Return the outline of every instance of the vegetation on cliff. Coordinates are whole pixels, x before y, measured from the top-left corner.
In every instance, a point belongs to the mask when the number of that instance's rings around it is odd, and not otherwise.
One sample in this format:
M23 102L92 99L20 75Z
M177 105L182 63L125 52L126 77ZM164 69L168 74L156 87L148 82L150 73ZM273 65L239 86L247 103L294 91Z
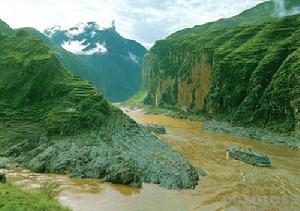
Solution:
M282 133L299 134L300 123L299 116L299 101L300 91L299 86L300 38L300 16L296 15L280 18L275 18L269 15L274 11L272 2L267 2L231 18L199 26L176 33L164 40L158 41L146 56L143 70L144 86L149 92L145 101L153 105L158 97L159 105L166 106L173 106L193 112L199 112L244 125L261 127ZM298 3L290 0L290 4ZM260 21L261 24L252 24ZM265 15L271 18L264 18Z

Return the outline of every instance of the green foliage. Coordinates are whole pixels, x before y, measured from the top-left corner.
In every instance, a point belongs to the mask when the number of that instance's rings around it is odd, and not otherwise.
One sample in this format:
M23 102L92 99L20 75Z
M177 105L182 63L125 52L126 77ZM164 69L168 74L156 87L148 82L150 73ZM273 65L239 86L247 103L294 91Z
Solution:
M50 199L54 199L58 196L60 191L59 184L52 182L45 182L41 185L40 189L40 193Z
M46 211L50 211L67 210L69 209L64 208L52 199L40 192L34 192L24 191L8 183L4 184L0 184L0 209L4 211L14 211L23 210L42 211L40 210Z
M2 32L3 35L13 35L14 33L13 29L11 29L9 25L8 25L0 19L0 36Z
M26 121L29 116L31 120L40 122L45 128L50 135L60 134L65 135L72 134L81 130L99 127L104 121L106 115L110 114L110 107L108 103L89 82L73 76L66 70L42 42L32 38L26 31L19 31L15 37L9 36L4 36L0 37L0 48L2 53L0 55L0 85L1 105L7 109L3 115L13 116Z
M299 52L300 43L299 39L300 15L296 15L282 18L264 18L265 14L274 13L273 2L266 2L235 17L218 21L178 32L163 40L156 43L146 56L143 72L146 89L150 92L147 99L151 105L155 102L154 96L159 88L161 97L160 101L169 106L178 106L179 98L172 93L178 93L178 87L169 87L163 83L168 79L175 80L175 84L181 80L186 80L192 77L193 66L201 64L201 58L206 57L213 70L211 78L210 91L206 98L204 107L195 107L194 101L189 105L185 105L192 111L204 111L208 114L240 124L264 127L282 133L294 132L299 121L297 114L299 107L299 63L300 59ZM186 93L187 97L193 93ZM252 23L263 23L258 25Z
M143 104L145 97L146 99L147 93L146 91L141 91L139 92L135 95L124 102L124 104L128 106L139 107L143 107L144 104Z

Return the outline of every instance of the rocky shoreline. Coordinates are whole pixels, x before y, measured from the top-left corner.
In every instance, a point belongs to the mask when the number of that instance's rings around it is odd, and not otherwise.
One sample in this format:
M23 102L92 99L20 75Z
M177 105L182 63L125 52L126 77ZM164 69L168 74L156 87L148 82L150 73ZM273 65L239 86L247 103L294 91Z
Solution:
M38 145L32 146L27 145L29 141L24 134L17 134L21 137L16 144L6 149L1 147L0 154L0 166L3 168L15 167L17 166L27 168L34 172L43 173L56 173L71 174L76 178L97 178L108 182L125 184L137 187L141 187L143 182L150 183L159 184L163 187L170 189L183 189L194 188L198 183L199 177L205 175L195 168L175 150L155 137L147 130L139 125L135 122L124 115L115 115L105 124L106 126L97 130L89 131L71 136L61 136L49 137L44 134L37 138ZM6 140L0 138L0 146L4 146ZM1 127L2 132L10 129Z
M212 131L214 132L228 134L240 137L254 139L263 142L282 146L294 149L300 149L300 142L299 138L290 136L285 136L273 133L269 131L262 129L255 128L235 127L226 122L210 121L205 121L203 125L203 128L208 131Z

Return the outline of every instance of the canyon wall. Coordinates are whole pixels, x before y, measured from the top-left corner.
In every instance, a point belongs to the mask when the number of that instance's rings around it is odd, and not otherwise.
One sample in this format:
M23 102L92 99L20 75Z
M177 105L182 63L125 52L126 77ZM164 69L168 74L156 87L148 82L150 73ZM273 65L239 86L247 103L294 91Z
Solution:
M183 35L174 34L164 40L158 41L145 57L143 71L143 80L144 88L149 91L144 103L153 104L157 103L162 106L170 106L193 112L201 112L216 118L224 119L238 124L262 127L283 133L295 133L299 135L299 114L300 86L299 82L300 52L300 14L273 20L269 22L256 25L248 25L230 28L223 28L211 30L204 30L196 32L193 28L189 34L186 30Z

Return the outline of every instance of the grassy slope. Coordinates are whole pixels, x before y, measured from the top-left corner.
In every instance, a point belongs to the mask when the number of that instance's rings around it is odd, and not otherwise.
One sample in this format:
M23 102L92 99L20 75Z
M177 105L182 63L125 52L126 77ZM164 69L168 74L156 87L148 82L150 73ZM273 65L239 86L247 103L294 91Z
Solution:
M0 30L2 34L9 35L13 35L14 33L13 29L10 29L12 28L0 19Z
M67 209L62 207L58 203L51 199L45 196L39 192L34 192L24 191L8 183L4 184L0 183L0 209L4 211L23 210L39 211L43 210L54 211L65 210L69 210Z
M198 25L191 28L181 30L169 36L168 38L178 38L182 36L188 35L195 34L202 32L214 30L227 29L243 26L247 26L255 24L255 25L259 24L276 19L278 11L275 1L271 0L258 4L258 5L239 14L235 16L228 18L221 19L216 21L207 23L202 25ZM293 7L299 7L299 0L284 0L285 7L287 12L291 11Z
M129 99L124 102L125 105L130 106L131 106L139 108L143 107L143 101L145 98L147 94L147 92L145 91L141 91L139 92L135 95Z
M81 129L97 127L103 123L106 115L108 115L110 108L107 102L88 81L85 81L73 76L63 67L52 53L39 41L32 38L27 32L21 31L15 37L1 36L0 48L3 49L0 58L0 65L1 69L0 76L0 92L2 96L0 100L1 112L1 117L9 119L15 118L24 121L28 120L37 122L44 126L49 134L68 134Z
M175 39L186 35L195 34L206 31L211 30L216 30L232 28L247 25L262 23L273 19L274 9L275 6L273 2L265 2L260 4L255 7L245 11L238 15L230 18L223 19L217 20L219 21L212 22L197 26L194 27L189 29L185 29L177 32L173 34L168 37L170 39L174 38Z
M62 64L63 64L65 68L72 71L72 73L78 76L84 76L87 80L92 81L92 79L95 80L99 80L99 83L103 83L103 80L102 80L94 75L92 71L95 67L83 59L78 56L71 53L67 51L61 47L44 34L33 28L25 27L27 28L23 28L16 30L18 31L22 30L26 31L32 35L33 37L38 39L44 42L51 50L57 57Z

